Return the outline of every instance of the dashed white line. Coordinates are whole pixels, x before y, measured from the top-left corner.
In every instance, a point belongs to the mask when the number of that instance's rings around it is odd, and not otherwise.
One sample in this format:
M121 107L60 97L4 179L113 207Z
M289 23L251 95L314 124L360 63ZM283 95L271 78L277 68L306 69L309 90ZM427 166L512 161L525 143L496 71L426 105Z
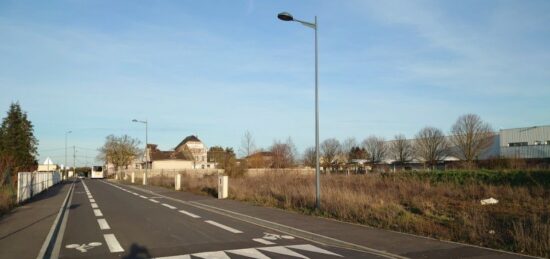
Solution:
M188 212L184 210L179 210L179 212L189 216L193 218L201 218L201 217L195 214Z
M106 220L104 219L97 219L97 221L99 225L100 229L105 230L111 229L110 228L110 227Z
M139 197L147 199L146 198L148 197L141 195Z
M164 206L171 209L175 209L177 208L173 206L168 204L163 203L162 206Z
M160 202L153 199L149 199L150 201L155 203L159 203Z
M114 234L106 234L105 233L104 238L111 253L121 252L125 251L124 250L120 245Z
M272 245L276 244L276 243L260 238L256 238L252 239L253 241L266 245Z
M95 209L99 208L97 207L99 206L95 203L91 203L91 207Z
M94 210L94 215L97 217L102 217L103 215L100 209L94 209L93 212Z
M90 197L90 202L93 203L95 203L95 199L91 198Z
M239 233L243 233L242 231L229 227L211 220L206 220L205 222L207 223L223 229L230 232L238 234Z

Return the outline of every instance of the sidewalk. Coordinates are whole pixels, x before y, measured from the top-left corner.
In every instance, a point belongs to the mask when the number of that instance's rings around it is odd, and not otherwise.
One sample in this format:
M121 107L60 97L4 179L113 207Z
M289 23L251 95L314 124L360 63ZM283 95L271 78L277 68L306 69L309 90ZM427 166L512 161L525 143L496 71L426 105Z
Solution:
M71 182L63 182L54 186L40 194L32 198L6 215L0 218L0 258L36 258L48 234L64 200L71 186Z
M317 236L328 237L317 241L334 239L400 256L411 258L532 258L528 256L459 243L444 241L403 233L380 229L328 219L304 215L279 209L255 206L247 203L233 200L219 200L212 197L176 191L154 186L143 186L135 185L136 188L145 189L175 199L187 202L209 210L216 210L220 213L246 221L252 221L256 224L266 221L276 224L268 224L270 228L279 224L284 226L280 231L286 231L293 228L313 233L313 235L306 238L313 239Z

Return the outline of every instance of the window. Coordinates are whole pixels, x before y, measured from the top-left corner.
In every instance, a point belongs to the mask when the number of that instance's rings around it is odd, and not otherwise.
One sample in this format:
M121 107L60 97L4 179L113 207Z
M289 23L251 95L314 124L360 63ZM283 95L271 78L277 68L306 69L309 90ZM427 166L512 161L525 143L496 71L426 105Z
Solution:
M546 145L550 145L550 140L547 140L546 143Z
M538 141L534 141L534 145L542 145L542 141L536 140Z
M509 143L508 146L511 147L523 146L527 146L528 144L528 142L512 142L514 143Z

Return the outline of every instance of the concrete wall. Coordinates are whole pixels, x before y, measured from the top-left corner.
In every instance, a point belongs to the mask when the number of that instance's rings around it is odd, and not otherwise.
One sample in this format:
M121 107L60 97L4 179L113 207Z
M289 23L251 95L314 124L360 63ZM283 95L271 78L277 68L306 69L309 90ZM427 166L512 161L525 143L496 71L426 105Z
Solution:
M314 175L315 173L315 169L311 168L299 168L283 169L261 168L256 168L252 169L248 169L246 174L248 175L246 176L261 176L265 174L293 174L310 175Z

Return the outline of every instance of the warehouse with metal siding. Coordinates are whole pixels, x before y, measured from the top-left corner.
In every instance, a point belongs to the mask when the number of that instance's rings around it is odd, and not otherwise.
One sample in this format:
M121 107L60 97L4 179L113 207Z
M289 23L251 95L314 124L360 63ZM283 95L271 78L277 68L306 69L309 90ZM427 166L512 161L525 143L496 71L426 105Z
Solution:
M500 142L500 153L502 157L515 158L550 158L550 126L535 126L531 127L508 129L500 130L499 134Z

